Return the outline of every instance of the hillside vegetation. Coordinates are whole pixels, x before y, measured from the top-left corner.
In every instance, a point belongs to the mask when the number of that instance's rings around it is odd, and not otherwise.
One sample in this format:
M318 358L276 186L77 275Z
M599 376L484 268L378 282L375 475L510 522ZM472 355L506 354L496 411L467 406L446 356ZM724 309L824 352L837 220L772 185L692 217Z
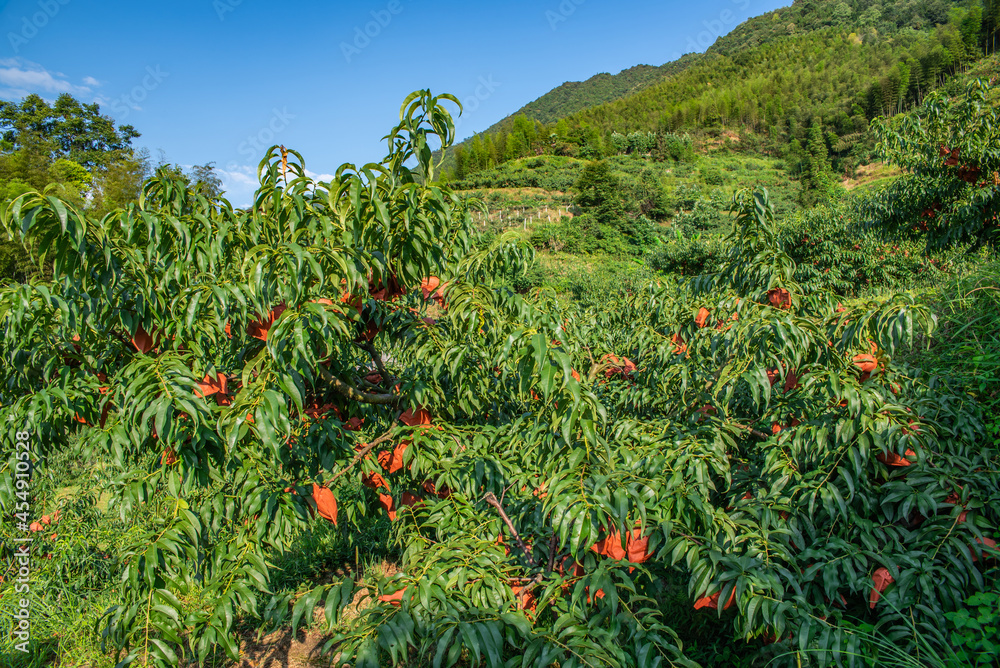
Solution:
M701 57L697 54L688 54L678 60L661 66L639 65L624 70L617 74L600 73L582 82L566 82L532 102L488 129L488 133L506 127L514 117L523 116L543 124L551 124L562 118L587 108L622 98L656 83L669 75L677 73Z
M443 176L429 147L455 144L454 97L418 90L405 99L382 162L342 166L328 182L314 180L301 153L276 145L262 158L253 208L236 209L218 193L209 164L190 175L164 164L150 178L101 180L100 160L140 165L124 126L114 155L50 155L27 120L51 113L33 99L3 108L16 122L0 148L1 224L27 271L0 280L0 495L0 662L12 668L174 668L297 665L283 648L304 639L309 663L362 668L893 668L990 668L1000 653L1000 110L994 2L822 2L811 0L754 19L657 80L652 67L567 87L535 109L548 123L523 115L457 149ZM31 587L21 591L19 545L31 539ZM15 615L30 607L30 638Z
M547 123L538 120L555 115L554 98L544 97L534 103L544 113L518 115L456 147L446 162L456 180L523 156L550 154L597 158L628 151L613 135L656 132L661 144L674 134L729 129L752 140L758 150L776 152L807 143L810 128L817 125L833 158L855 164L868 123L877 116L896 114L920 102L927 93L962 71L989 49L996 31L997 3L951 2L932 3L869 3L797 2L791 7L748 21L720 40L702 57L682 59L661 81L620 99L592 106Z

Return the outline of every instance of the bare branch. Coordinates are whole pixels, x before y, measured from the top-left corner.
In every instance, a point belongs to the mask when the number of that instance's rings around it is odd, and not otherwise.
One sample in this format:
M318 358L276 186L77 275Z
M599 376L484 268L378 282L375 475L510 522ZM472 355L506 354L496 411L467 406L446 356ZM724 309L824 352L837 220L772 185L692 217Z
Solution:
M374 394L365 392L352 385L334 377L325 367L319 364L318 369L323 377L331 386L337 392L352 400L364 403L375 405L397 406L403 401L403 397L391 393L381 394Z
M340 477L344 475L363 459L376 447L381 444L391 440L391 435L395 427L393 427L373 441L365 446L362 450L358 451L353 459L344 469L340 471L328 480L324 482L324 486L329 486Z
M497 510L502 520L510 532L515 542L525 555L527 561L533 568L536 564L530 549L525 545L516 529L500 503L492 492L487 492L484 498L486 502Z
M368 352L382 378L384 383L391 385L393 378L388 373L386 369L381 354L371 343L365 342L355 344L364 351Z

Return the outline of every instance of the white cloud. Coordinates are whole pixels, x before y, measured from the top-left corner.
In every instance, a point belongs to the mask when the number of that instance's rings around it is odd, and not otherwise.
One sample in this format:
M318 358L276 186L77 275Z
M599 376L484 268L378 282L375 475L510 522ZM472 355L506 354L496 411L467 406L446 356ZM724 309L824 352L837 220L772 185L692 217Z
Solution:
M241 165L230 163L226 169L216 168L216 172L223 182L224 196L232 203L234 207L243 208L249 207L253 202L253 196L258 186L258 182L255 168L247 165Z
M7 98L21 98L33 93L44 96L66 93L77 96L85 95L91 92L91 87L100 84L91 77L86 77L81 85L71 83L63 73L49 71L39 64L19 58L0 59L0 96Z
M247 208L253 203L253 197L259 185L256 166L242 165L235 163L229 163L225 169L216 167L215 171L223 181L224 196L237 208ZM315 181L329 182L335 178L333 174L314 173L306 168L306 175Z
M305 172L307 176L315 181L328 182L332 181L335 177L335 175L331 174L315 173L310 170L306 168Z

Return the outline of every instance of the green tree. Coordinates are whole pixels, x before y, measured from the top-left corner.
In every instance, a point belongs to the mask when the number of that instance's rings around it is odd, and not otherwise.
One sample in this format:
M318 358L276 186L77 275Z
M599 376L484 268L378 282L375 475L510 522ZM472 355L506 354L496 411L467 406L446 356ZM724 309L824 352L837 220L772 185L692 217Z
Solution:
M86 205L86 199L93 194L93 178L90 172L81 165L71 160L64 158L59 158L49 167L50 183L55 184L55 189L60 197L70 202L75 206L82 208Z
M52 178L50 170L57 154L54 142L43 135L33 131L20 133L17 142L3 143L10 150L0 153L0 179L9 180L15 179L29 184L33 187L40 190L50 183Z
M633 198L638 207L639 213L655 221L663 220L671 213L672 207L670 198L655 171L647 167L640 171L638 185Z
M975 80L961 94L949 97L939 92L928 96L923 105L912 114L894 119L879 119L873 124L879 158L903 169L907 173L863 202L862 212L869 226L925 236L928 249L967 245L972 253L987 245L995 245L1000 237L1000 175L1000 156L996 150L1000 143L1000 109L990 101L991 85L983 80Z
M589 124L584 123L581 129L581 146L579 154L581 158L589 160L599 160L604 157L605 149L602 137L599 131Z
M833 20L835 25L847 25L854 12L846 2L840 2L834 7Z
M527 145L523 134L519 133L511 133L508 137L506 148L506 156L507 160L515 160L527 154Z
M464 145L457 145L454 150L455 169L454 170L453 175L456 180L462 180L469 174L468 161L468 156L467 151Z
M150 160L146 151L140 151L121 158L96 170L96 174L93 178L94 192L92 207L95 214L100 216L125 207L138 201L141 194L143 182L151 176Z
M982 28L982 36L983 48L986 53L994 53L996 50L997 37L1000 32L1000 0L984 0Z
M858 23L861 28L870 31L876 30L882 18L882 12L876 5L872 5L862 13L859 18Z
M800 200L803 205L810 206L818 202L828 199L834 188L834 182L830 169L829 150L826 143L821 124L815 119L810 127L806 152L805 169L801 176L801 187Z
M212 201L221 197L223 192L223 183L221 179L215 171L214 162L210 162L203 165L196 165L192 167L189 179L192 184L192 190Z
M536 141L538 136L537 124L522 113L514 119L511 132L513 134L521 134L526 150L530 150Z
M983 7L977 3L964 10L954 22L958 24L967 53L969 57L976 57L982 53Z
M582 171L574 187L576 194L574 199L575 203L587 212L593 214L600 224L617 227L625 213L625 204L620 180L612 171L609 164L603 160L589 163Z
M114 120L101 114L99 104L83 104L68 94L59 95L54 105L50 105L39 96L32 94L19 103L0 101L0 137L6 150L16 150L40 137L51 143L51 159L67 158L90 170L99 166L105 166L123 154L131 153L131 142L140 135L131 125L116 126Z
M140 135L130 125L117 126L111 118L102 115L98 104L83 104L65 93L52 106L38 95L30 95L19 102L0 101L0 198L12 199L31 189L55 194L79 207L93 207L96 212L105 213L117 206L122 206L137 200L143 179L148 175L142 165L144 158L133 151L131 142ZM39 266L37 259L22 255L29 252L18 244L0 240L3 257L19 259L0 263L4 277L22 280L34 270L25 269Z

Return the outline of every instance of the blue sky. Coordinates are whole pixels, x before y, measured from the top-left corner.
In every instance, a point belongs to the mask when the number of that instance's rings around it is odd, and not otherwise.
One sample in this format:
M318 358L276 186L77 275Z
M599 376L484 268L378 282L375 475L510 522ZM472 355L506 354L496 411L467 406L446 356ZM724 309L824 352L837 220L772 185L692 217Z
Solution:
M215 162L234 205L246 205L251 200L257 165L266 147L279 143L303 152L310 172L330 175L343 162L363 163L381 158L385 150L379 140L396 121L401 100L416 88L453 93L468 103L459 127L460 138L479 132L563 82L583 80L601 72L615 73L638 64L660 65L690 51L700 51L743 20L788 4L788 0L706 0L699 2L636 0L514 0L498 3L416 0L275 3L261 0L172 0L168 2L97 0L0 0L0 99L13 100L35 92L51 100L66 91L87 102L99 101L103 112L143 133L135 144L182 166Z

